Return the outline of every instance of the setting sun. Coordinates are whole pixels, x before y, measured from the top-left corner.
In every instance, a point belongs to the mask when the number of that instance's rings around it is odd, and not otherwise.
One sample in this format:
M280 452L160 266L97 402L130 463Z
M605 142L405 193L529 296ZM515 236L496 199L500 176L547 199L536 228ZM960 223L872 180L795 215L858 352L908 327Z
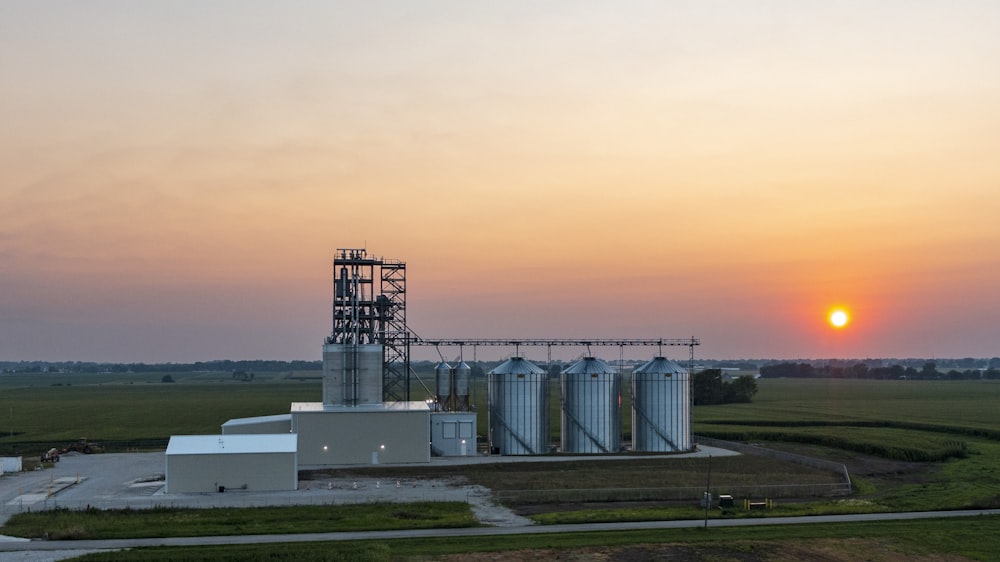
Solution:
M836 328L841 328L847 325L850 319L848 314L845 310L841 309L834 309L829 315L828 319L831 325Z

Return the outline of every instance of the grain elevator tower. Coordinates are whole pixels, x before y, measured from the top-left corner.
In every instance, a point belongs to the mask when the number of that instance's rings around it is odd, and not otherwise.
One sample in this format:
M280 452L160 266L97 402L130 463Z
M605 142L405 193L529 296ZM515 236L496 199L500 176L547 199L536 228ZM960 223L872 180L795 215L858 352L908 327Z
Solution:
M409 400L410 340L406 322L405 262L369 256L365 249L338 249L333 262L333 330L323 346L323 404L337 406L350 406Z

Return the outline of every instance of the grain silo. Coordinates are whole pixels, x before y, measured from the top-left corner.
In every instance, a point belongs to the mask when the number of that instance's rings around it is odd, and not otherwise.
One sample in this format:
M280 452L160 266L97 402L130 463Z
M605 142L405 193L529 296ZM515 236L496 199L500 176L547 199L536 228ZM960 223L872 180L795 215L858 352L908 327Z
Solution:
M437 384L437 407L431 416L431 453L436 456L463 456L475 454L477 447L477 414L470 408L469 395L471 368L463 361L456 368L443 361L435 367L435 376Z
M693 448L691 432L691 409L690 376L687 370L676 363L663 357L657 357L633 370L631 384L633 409L632 420L632 442L634 451L661 452L686 451Z
M587 356L561 372L562 415L561 452L582 453L607 453L619 451L621 444L621 376L619 372L602 360Z
M466 411L471 409L470 393L472 372L472 368L463 361L453 369L455 410Z
M383 400L383 346L378 344L348 344L328 343L323 345L323 403L334 406L352 406L374 404L381 404Z
M489 433L489 446L492 454L511 455L526 455L548 453L549 438L548 415L548 388L546 371L521 357L513 357L495 368L488 373Z
M445 408L452 394L452 367L446 362L442 361L434 369L437 393L437 400L440 408Z

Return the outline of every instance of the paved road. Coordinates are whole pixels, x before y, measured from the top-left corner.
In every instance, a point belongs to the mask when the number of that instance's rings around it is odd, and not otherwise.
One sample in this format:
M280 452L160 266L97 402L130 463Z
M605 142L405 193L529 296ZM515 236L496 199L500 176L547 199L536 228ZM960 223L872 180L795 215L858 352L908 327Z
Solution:
M661 521L513 527L478 527L474 528L352 532L301 534L224 536L70 541L0 541L0 554L29 551L62 551L73 550L81 554L87 551L159 546L193 546L358 540L381 540L405 538L436 538L607 531L692 528L704 526L704 520L687 520L683 521ZM713 528L805 524L823 524L855 522L1000 515L1000 509L977 510L865 514L747 519L725 519L709 520L708 526Z

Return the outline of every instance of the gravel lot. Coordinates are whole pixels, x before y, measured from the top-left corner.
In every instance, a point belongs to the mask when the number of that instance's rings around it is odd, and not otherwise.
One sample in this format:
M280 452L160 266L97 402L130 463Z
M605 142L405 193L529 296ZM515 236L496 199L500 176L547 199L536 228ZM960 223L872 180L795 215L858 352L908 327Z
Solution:
M163 494L165 457L162 453L89 454L65 454L55 468L7 475L0 479L0 523L18 512L59 507L82 509L89 506L101 509L130 508L139 509L157 506L188 507L248 507L270 505L327 504L357 503L375 501L464 501L470 503L480 520L491 525L525 525L531 522L491 503L488 490L479 486L459 484L450 480L354 478L349 481L336 479L301 481L298 491L280 492L259 492L227 491L223 493L183 494Z
M488 490L480 486L464 484L452 479L417 479L369 478L301 480L298 490L285 492L253 492L228 490L223 493L163 494L165 462L164 452L84 455L77 453L65 454L55 468L0 476L0 524L21 511L64 507L72 509L95 507L101 509L128 508L139 509L157 506L184 507L249 507L269 505L334 504L380 501L464 501L470 503L481 522L497 526L531 525L531 521L491 502ZM454 465L505 462L552 462L585 459L594 460L621 458L616 456L586 457L565 456L477 457L434 458L430 463ZM719 456L737 454L723 449L700 447L696 453L671 456L677 458L708 455Z

